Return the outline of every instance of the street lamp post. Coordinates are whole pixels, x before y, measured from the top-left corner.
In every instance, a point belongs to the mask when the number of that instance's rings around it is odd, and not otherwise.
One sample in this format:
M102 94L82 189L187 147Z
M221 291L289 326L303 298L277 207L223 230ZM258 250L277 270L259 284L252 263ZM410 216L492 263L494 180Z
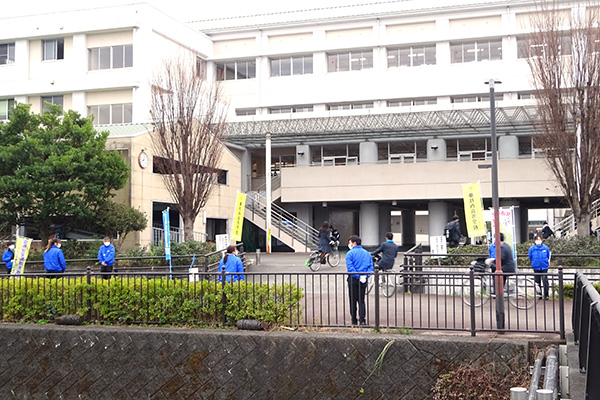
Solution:
M266 137L265 165L266 191L266 216L265 220L266 226L266 253L269 254L271 253L271 216L271 204L272 200L271 185L271 134L267 132Z
M492 79L485 83L489 84L490 92L490 109L491 131L492 153L492 203L494 223L494 234L496 269L495 281L496 293L496 321L498 330L503 330L505 325L504 294L501 260L501 247L500 232L499 209L498 170L497 151L496 121L495 106L495 84L499 84L502 82Z

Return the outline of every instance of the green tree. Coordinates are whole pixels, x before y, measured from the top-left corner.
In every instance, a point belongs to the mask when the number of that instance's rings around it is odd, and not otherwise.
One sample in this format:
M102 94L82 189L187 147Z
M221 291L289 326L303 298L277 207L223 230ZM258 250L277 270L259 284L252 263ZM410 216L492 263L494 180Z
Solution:
M143 230L147 227L148 220L145 213L122 203L116 203L108 202L98 211L97 220L98 231L106 235L114 237L118 235L118 239L115 243L116 251L119 251L127 235L131 232Z
M50 110L40 115L31 113L29 104L18 104L7 123L0 124L0 137L2 145L0 149L0 221L15 224L22 224L25 218L30 218L39 230L42 241L48 238L52 223L59 220L71 224L84 224L92 220L99 208L112 196L114 191L123 187L128 177L129 168L118 152L106 151L108 133L95 131L90 120L73 111L61 112L60 107L46 103Z

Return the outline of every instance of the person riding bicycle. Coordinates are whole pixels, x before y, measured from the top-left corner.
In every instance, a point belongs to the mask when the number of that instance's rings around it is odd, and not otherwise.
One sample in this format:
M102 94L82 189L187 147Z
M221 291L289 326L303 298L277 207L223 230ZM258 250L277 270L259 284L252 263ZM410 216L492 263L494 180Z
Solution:
M337 230L332 224L330 227L330 244L333 246L338 246L339 244L340 234Z
M327 255L332 252L332 247L330 243L331 239L330 240L331 228L329 224L326 220L319 230L319 234L318 249L321 253L321 264L325 264Z
M503 273L515 273L516 271L515 261L514 260L512 250L510 245L504 242L504 234L500 232L500 240L501 244L500 248L501 264L501 268ZM494 242L489 248L489 258L495 260L496 256L496 247ZM496 263L494 262L491 267L493 273L496 271ZM503 279L504 285L509 275L504 275Z
M389 270L393 268L394 264L398 251L398 247L393 241L393 235L390 231L386 235L386 241L382 242L377 249L372 252L371 251L371 255L376 257L381 254L381 258L378 262L379 269L385 270Z

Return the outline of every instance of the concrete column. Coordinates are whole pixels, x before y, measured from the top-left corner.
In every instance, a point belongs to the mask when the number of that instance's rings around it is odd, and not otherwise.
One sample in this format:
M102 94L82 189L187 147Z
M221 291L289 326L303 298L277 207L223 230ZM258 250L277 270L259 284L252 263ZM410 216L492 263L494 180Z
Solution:
M133 29L133 45L134 49L133 56L133 66L136 72L136 76L141 82L140 86L134 86L132 96L133 98L132 123L147 121L150 119L150 113L151 85L143 84L151 79L153 71L153 66L156 65L154 58L156 51L152 28L146 24Z
M377 143L373 142L362 142L359 146L359 164L376 164L378 160L378 156Z
M446 160L447 156L447 152L446 143L444 139L428 139L427 142L427 161L442 161Z
M308 145L297 145L296 148L296 166L310 166L311 164L311 159L310 146Z
M86 92L81 91L77 91L72 93L72 100L71 109L77 112L83 116L87 116L88 115L87 106L86 96Z
M499 136L498 141L498 155L499 159L505 159L518 158L519 154L519 147L518 138L515 136Z
M520 234L521 242L526 242L529 238L528 233L529 229L528 214L528 208L524 207L521 205L519 209L520 211Z
M16 40L15 45L15 70L19 79L24 80L29 80L30 64L30 52L29 39L23 40Z
M73 37L73 61L76 66L74 70L76 71L71 78L72 79L76 77L84 80L88 69L88 61L87 34L74 34Z
M430 201L428 207L428 224L429 236L442 236L443 234L444 228L450 217L448 215L448 206L446 202L438 201Z
M377 246L379 243L379 205L375 203L361 203L360 208L360 213L359 218L360 222L359 231L359 236L361 237L363 246Z
M414 246L416 243L416 218L414 210L406 209L402 209L402 246Z
M252 168L251 151L246 149L242 152L241 167L241 188L242 192L246 192L251 190Z
M380 205L379 210L379 241L381 242L385 240L385 235L391 231L391 209L392 211L391 205Z

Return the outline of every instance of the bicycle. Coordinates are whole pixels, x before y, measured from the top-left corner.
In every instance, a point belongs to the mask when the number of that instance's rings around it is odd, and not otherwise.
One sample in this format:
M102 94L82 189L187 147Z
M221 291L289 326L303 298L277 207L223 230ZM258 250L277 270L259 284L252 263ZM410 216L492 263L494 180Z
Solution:
M540 295L540 289L532 278L515 275L510 275L506 278L504 297L507 297L509 303L518 309L529 309L534 307ZM475 307L479 307L487 303L491 297L496 297L493 293L495 275L491 273L491 266L494 259L488 259L483 262L481 258L471 263L476 273L473 287L474 301L472 305ZM459 294L465 304L471 306L471 282L470 278L465 278L461 283L459 287Z
M396 282L395 275L390 276L384 272L383 274L379 274L379 290L381 294L388 298L392 297L396 290ZM366 293L369 294L374 287L375 275L371 274L368 279L368 281ZM387 271L383 270L379 267L380 256L372 256L374 268L380 271Z
M314 250L309 256L306 262L306 266L310 268L314 272L318 271L321 267L322 253L320 250ZM333 268L339 265L340 260L339 247L338 249L339 242L336 241L331 243L332 250L331 253L326 254L325 258L328 264Z

